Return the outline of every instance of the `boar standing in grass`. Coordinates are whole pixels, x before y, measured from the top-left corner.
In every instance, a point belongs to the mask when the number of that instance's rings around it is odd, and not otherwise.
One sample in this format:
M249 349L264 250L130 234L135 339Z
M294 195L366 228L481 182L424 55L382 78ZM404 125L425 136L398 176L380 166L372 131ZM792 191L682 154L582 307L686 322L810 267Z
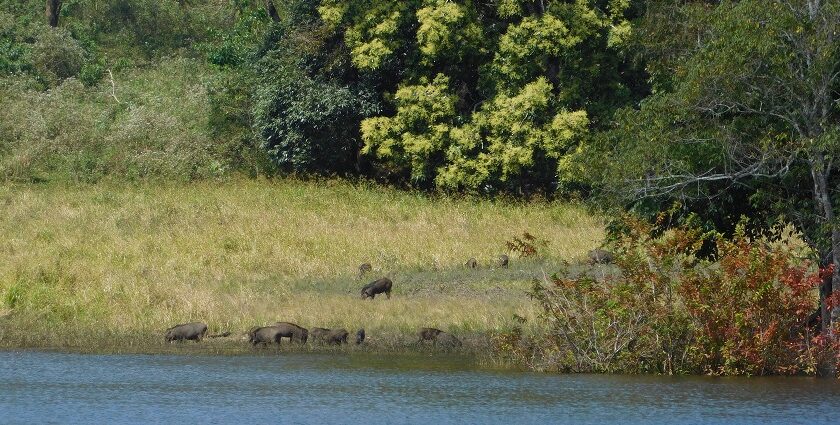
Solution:
M327 343L337 345L343 344L347 344L348 340L349 332L344 329L337 329L329 332L326 338Z
M498 257L498 262L497 262L499 267L506 268L509 266L509 259L508 255L503 254Z
M431 341L435 341L438 335L444 331L434 328L421 328L418 333L419 338L418 342Z
M254 345L261 344L267 345L274 343L280 345L282 338L289 338L290 342L297 341L304 344L307 340L309 332L305 329L294 324L286 322L279 322L273 325L262 327L255 327L250 330L248 334L250 343Z
M460 346L461 342L454 336L436 328L421 328L418 333L418 343L422 343L428 341L432 341L433 345L437 345L438 343L449 346Z
M311 337L313 342L325 342L327 335L332 331L326 328L314 327L309 330L309 334Z
M259 344L267 345L274 343L280 344L280 329L276 326L268 326L264 327L254 327L248 332L249 342L250 343L255 346Z
M613 255L611 252L601 249L597 249L589 251L588 256L590 264L610 264L613 260Z
M287 322L278 322L273 325L280 330L280 338L289 338L289 341L292 342L306 343L308 338L309 331L306 329L295 324Z
M451 334L443 332L437 336L437 344L447 347L458 347L463 346L461 342L458 338Z
M172 327L166 330L165 338L166 342L189 340L200 341L205 335L208 328L206 324L198 322L193 323L181 324Z
M381 278L370 283L364 286L361 291L361 298L364 299L371 298L369 299L374 299L376 294L385 293L389 300L393 282L388 278Z
M465 264L466 267L469 268L473 269L477 268L478 264L476 259L474 258L470 258Z
M360 280L363 276L372 271L372 267L370 263L364 263L359 266L359 270L358 277Z
M364 342L365 338L365 331L362 327L362 329L359 329L356 334L356 345L361 344Z

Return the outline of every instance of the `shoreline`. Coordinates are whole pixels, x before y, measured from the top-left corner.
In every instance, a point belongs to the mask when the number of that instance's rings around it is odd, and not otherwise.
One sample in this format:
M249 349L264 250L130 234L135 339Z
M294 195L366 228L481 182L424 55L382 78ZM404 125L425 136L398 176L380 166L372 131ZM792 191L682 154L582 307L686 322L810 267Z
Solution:
M0 353L41 353L92 356L174 356L187 358L194 357L262 357L267 358L289 356L310 356L315 360L324 357L345 357L356 361L369 362L371 366L382 367L391 367L397 364L413 364L417 368L510 372L523 373L548 373L548 371L534 371L521 364L507 361L493 355L488 346L482 347L470 344L454 349L441 347L408 345L386 347L372 344L359 346L351 344L341 346L284 344L280 346L254 347L244 341L229 341L209 343L188 341L180 343L159 343L128 345L102 345L88 346L78 345L70 346L48 345L13 346L0 343Z
M41 343L16 344L12 341L4 339L0 333L0 351L28 351L61 352L84 354L157 354L238 355L288 353L307 354L353 354L392 355L451 355L474 358L491 357L483 355L491 351L490 334L472 334L460 340L464 343L461 347L454 347L441 344L410 342L406 339L391 335L367 338L364 343L358 345L353 342L340 345L308 342L303 344L284 341L280 345L253 346L246 339L244 334L214 339L206 338L200 342L191 341L165 342L162 335L144 334L140 336L121 335L114 338L110 342L95 338L77 339L78 343L67 341L45 341Z
M357 360L364 358L370 361L370 367L397 367L409 362L416 369L431 369L462 370L564 376L605 376L643 379L650 378L734 380L773 379L805 379L819 381L837 381L837 379L804 374L794 375L748 375L722 376L703 374L681 374L671 375L654 373L596 372L573 372L553 370L533 370L521 364L503 361L500 358L473 350L447 350L421 349L385 350L369 347L346 347L290 346L258 348L229 344L225 347L211 347L185 343L181 346L167 347L137 346L90 347L92 348L47 346L15 347L0 345L0 353L37 353L91 356L165 356L188 357L281 357L285 355L321 357L326 356L330 357L341 356Z

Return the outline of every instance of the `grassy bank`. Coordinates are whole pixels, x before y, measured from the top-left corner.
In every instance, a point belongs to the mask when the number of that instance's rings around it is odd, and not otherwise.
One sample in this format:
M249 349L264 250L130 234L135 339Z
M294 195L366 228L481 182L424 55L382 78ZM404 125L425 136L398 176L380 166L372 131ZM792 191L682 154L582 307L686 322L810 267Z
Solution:
M207 321L213 332L231 330L236 338L252 326L285 319L306 326L366 328L372 343L391 347L410 342L417 327L435 326L468 338L513 326L513 316L533 317L536 310L524 293L533 278L555 268L560 261L580 258L602 238L601 222L580 207L553 203L511 204L502 202L427 198L419 195L334 181L243 181L129 185L108 183L87 186L6 184L0 187L0 345L8 347L82 347L160 343L162 330L175 323L197 320ZM490 265L495 256L506 251L505 242L527 231L547 242L536 259L513 259L510 269L498 269ZM370 279L357 279L356 269L361 262L373 263L372 277L389 276L395 281L392 300L360 301L357 290ZM470 257L476 257L482 267L469 271L461 265Z

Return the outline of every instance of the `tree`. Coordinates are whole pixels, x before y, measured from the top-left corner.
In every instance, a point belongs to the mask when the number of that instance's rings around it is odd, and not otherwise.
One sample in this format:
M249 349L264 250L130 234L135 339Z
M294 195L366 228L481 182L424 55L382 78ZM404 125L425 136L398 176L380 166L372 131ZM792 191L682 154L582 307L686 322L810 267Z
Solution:
M827 301L835 288L840 288L840 223L837 218L837 158L840 151L840 2L817 0L744 0L740 1L704 2L651 2L643 31L653 79L655 94L642 102L639 109L623 111L617 129L603 138L588 158L604 188L630 202L648 199L701 199L713 204L718 196L738 189L750 197L735 201L770 211L772 219L783 216L798 223L821 254L821 265L834 268L821 287L821 321L824 331L831 330L831 312Z
M255 67L257 82L253 93L252 124L255 133L273 161L282 171L293 172L350 174L359 171L358 153L361 147L359 125L362 119L380 111L375 93L354 75L348 61L341 38L324 29L318 18L314 3L306 0L285 2L280 12L274 11L283 18L274 23L266 36L265 49Z
M324 0L318 10L322 21L342 36L349 51L351 63L363 78L372 80L388 106L377 116L365 119L361 125L364 152L395 179L405 178L416 187L488 193L507 192L552 192L560 183L578 178L567 166L591 128L606 121L615 109L639 94L629 82L635 75L623 56L630 30L629 18L634 12L629 0L532 1L510 0L495 2L415 0L405 2Z
M46 0L46 15L48 23L51 27L57 27L59 20L59 15L62 5L62 0Z

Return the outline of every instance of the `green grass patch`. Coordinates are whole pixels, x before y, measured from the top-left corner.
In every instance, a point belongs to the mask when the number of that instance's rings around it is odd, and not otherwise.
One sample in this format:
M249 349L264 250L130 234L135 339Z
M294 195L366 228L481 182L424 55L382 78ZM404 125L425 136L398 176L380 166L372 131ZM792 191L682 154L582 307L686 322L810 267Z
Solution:
M394 347L411 342L418 327L434 326L465 337L511 328L514 315L532 319L537 312L525 293L532 280L559 269L561 262L579 260L603 238L602 222L579 206L556 203L508 203L495 201L436 198L343 181L235 180L222 182L67 185L3 184L0 189L0 345L8 347L55 346L125 345L135 335L159 345L164 328L194 319L207 322L212 332L231 331L240 336L252 326L283 320L309 327L365 328L372 340ZM526 231L548 242L536 258L512 258L510 269L492 265L497 255L505 252L505 242ZM395 280L392 299L360 300L359 287L381 275ZM374 271L360 280L356 269L361 262L371 262ZM462 265L470 256L479 259L480 268L468 269Z

